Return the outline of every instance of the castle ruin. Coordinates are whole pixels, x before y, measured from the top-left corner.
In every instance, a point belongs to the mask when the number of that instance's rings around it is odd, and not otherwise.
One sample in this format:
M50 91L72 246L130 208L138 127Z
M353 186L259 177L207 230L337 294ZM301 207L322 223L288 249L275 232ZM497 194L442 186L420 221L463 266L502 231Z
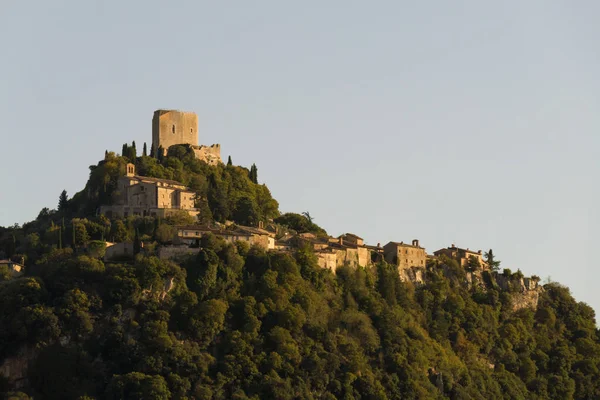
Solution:
M214 144L210 146L199 145L198 116L192 112L184 112L176 110L169 110L159 109L154 112L152 122L152 146L153 154L158 155L160 148L166 156L169 146L181 144L187 144L191 146L194 151L196 158L205 162L210 165L216 165L222 162L220 152L220 144Z

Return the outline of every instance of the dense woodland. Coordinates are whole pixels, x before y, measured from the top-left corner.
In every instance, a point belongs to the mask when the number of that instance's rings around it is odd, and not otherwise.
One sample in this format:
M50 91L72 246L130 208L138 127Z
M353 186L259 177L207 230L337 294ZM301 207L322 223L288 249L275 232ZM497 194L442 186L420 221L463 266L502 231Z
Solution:
M145 216L110 220L97 214L98 207L114 199L117 178L124 174L126 162L135 162L140 175L178 180L197 191L202 222L231 220L242 225L271 220L294 231L326 234L307 214L281 214L267 187L258 183L258 168L247 169L232 164L211 167L195 159L187 146L173 146L166 157L138 156L134 145L124 145L121 157L107 151L104 160L91 168L86 188L71 198L63 191L56 209L43 209L35 220L20 226L0 228L0 257L25 261L25 276L13 278L8 270L0 270L0 363L26 356L29 365L25 386L17 390L8 379L0 378L0 390L10 399L299 399L600 399L600 338L592 308L573 299L568 289L556 283L546 284L537 309L511 310L512 290L501 290L491 282L485 287L468 289L464 284L466 271L449 259L428 265L425 285L401 282L394 267L383 262L367 268L339 268L336 274L318 267L315 256L308 247L290 253L268 252L241 242L234 246L210 235L202 238L200 254L173 262L151 256L152 249L171 240L175 224L192 222L186 214L163 220ZM102 262L103 241L144 241L147 252L129 261L106 263ZM503 274L519 279L507 269Z

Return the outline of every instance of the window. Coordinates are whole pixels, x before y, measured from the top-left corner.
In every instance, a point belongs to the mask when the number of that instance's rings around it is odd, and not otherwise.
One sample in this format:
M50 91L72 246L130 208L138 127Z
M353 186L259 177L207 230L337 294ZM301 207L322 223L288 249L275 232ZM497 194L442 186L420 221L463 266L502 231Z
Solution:
M173 123L172 128L172 133L175 134L175 126Z

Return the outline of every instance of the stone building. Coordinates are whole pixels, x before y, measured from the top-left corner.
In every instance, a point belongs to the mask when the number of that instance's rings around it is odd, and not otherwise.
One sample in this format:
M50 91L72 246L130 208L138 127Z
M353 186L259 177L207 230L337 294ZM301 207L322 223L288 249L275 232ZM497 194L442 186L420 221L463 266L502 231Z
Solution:
M155 111L152 120L152 145L153 153L157 156L159 148L163 149L164 154L166 154L170 146L181 144L188 144L193 148L196 158L206 162L210 165L216 165L222 162L220 154L220 145L216 144L209 146L199 145L198 116L192 112L185 112L174 110L165 110L161 109Z
M21 263L15 262L11 260L0 260L0 267L5 266L7 267L12 277L16 277L21 275L24 271L24 265Z
M134 164L129 163L126 167L126 175L118 179L116 198L114 204L102 206L100 212L109 217L126 217L132 215L146 216L148 215L166 217L181 210L185 211L192 216L198 215L199 210L195 207L196 193L179 182L170 180L147 177L136 175Z
M346 265L352 267L365 267L371 264L371 251L368 246L364 245L364 240L356 235L348 233L336 237L318 237L311 233L304 233L288 240L288 244L289 248L281 247L282 251L306 245L310 246L314 251L317 258L318 265L323 268L329 269L335 272L337 268Z
M444 255L448 257L457 261L460 266L464 267L468 266L470 258L473 258L483 268L487 267L487 264L483 258L482 252L481 250L475 251L477 252L468 249L458 248L453 243L450 247L436 251L432 254L437 257Z
M425 268L426 264L427 255L424 248L419 246L419 241L415 239L409 244L402 242L390 242L383 247L384 257L388 263L396 265L400 270L415 267Z
M188 244L193 244L198 241L206 234L211 233L221 238L230 243L234 243L238 241L246 242L252 245L256 245L266 250L271 250L275 249L275 233L259 228L238 225L231 229L223 229L204 226L193 226L181 226L177 227L177 235L180 240Z

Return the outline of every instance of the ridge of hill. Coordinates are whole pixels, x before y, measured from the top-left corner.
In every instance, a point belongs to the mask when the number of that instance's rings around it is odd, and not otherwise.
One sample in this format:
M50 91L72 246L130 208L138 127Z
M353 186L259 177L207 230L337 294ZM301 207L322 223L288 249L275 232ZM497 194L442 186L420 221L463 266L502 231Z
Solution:
M556 283L538 284L539 278L525 279L520 272L464 267L447 256L429 260L425 267L400 274L397 267L376 256L368 266L340 265L333 271L322 267L311 240L301 240L284 251L273 251L209 233L196 239L194 254L164 260L156 256L157 248L173 244L176 227L187 223L251 225L269 221L278 229L276 234L327 240L327 233L307 216L281 213L267 186L258 184L258 169L221 164L212 166L196 159L188 146L172 146L166 157L139 157L126 146L122 156L107 152L104 159L90 169L90 177L84 189L70 198L62 192L57 210L43 209L33 222L0 229L0 258L12 260L0 265L0 389L8 398L81 399L265 399L398 399L600 399L600 339L592 307L574 300L568 289ZM119 194L118 181L131 161L142 176L179 181L196 193L197 221L184 212L162 218L147 215L110 218L99 213L101 206L114 203ZM106 242L132 242L136 257L104 262Z

